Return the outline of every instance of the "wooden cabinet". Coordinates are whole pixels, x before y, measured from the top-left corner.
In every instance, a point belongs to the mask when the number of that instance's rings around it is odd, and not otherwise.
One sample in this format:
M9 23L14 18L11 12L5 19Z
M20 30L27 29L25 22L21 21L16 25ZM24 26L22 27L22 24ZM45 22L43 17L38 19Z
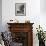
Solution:
M13 41L20 43L24 44L21 46L33 46L33 30L31 29L33 29L32 25L34 24L32 23L6 23L9 25L8 29L9 27L9 31L11 31L13 39L15 39Z

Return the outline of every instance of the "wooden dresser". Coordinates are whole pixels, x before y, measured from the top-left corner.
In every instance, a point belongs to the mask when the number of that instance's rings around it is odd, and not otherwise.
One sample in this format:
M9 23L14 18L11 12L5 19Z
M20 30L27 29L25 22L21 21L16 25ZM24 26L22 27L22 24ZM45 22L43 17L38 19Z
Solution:
M22 43L22 45L20 46L33 46L33 30L31 29L33 29L32 25L34 24L32 23L6 23L10 26L8 27L9 29L10 32L11 30L12 36L13 41L20 43Z

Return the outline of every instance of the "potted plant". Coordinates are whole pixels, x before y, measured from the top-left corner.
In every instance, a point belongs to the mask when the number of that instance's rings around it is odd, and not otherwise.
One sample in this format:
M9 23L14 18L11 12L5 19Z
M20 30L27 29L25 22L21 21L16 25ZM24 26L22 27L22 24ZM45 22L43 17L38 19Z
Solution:
M42 27L41 28L39 24L39 28L35 28L37 29L37 33L36 36L38 36L39 44L39 46L45 46L45 37Z

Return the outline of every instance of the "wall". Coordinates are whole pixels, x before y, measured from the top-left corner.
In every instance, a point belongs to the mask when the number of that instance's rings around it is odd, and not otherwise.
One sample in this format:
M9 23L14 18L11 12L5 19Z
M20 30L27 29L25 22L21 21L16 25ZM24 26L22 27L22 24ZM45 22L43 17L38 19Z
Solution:
M46 20L45 22L46 18L46 0L40 0L40 23L43 28L44 31L46 31Z
M0 0L0 31L3 31L1 30L2 26L2 0Z
M44 20L46 20L46 15L43 14L43 12L42 12L42 7L44 7L44 5L42 5L42 2L43 0L40 1L40 0L2 0L2 26L3 26L3 29L2 29L3 31L7 31L8 30L8 26L7 23L9 20L11 20L11 19L16 19L19 20L19 22L25 22L25 20L30 20L31 23L34 23L34 25L33 25L33 44L34 46L38 46L38 40L36 36L36 27L38 27L39 24L41 24L42 27L43 27L44 30L46 30L45 26L46 27L46 22ZM26 16L15 16L15 3L22 3L25 2L26 3ZM45 1L45 0L44 0ZM43 4L44 4L44 3Z
M40 8L41 12L45 14L46 12L46 0L40 0Z
M39 22L40 17L39 19L40 11L40 0L39 1L37 0L33 1L35 0L30 1L32 0L18 0L20 1L16 0L3 0L2 3L2 20L3 26L5 26L8 20L9 21L11 19L15 19L19 20L19 22L24 22L24 21L29 19L31 22L38 23L36 22L40 23ZM15 16L15 3L21 2L19 1L27 3L26 4L26 16ZM18 18L19 18L20 19L18 19ZM23 19L22 20L22 18L23 18ZM22 21L20 21L20 20L21 20ZM37 22L37 20L38 20L38 21ZM6 29L6 28L5 27L5 29Z

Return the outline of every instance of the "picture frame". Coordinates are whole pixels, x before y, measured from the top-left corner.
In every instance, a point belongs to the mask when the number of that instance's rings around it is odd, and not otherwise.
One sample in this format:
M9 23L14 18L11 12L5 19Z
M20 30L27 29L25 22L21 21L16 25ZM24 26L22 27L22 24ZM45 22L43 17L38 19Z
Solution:
M16 3L15 6L15 15L18 16L26 16L26 3Z

